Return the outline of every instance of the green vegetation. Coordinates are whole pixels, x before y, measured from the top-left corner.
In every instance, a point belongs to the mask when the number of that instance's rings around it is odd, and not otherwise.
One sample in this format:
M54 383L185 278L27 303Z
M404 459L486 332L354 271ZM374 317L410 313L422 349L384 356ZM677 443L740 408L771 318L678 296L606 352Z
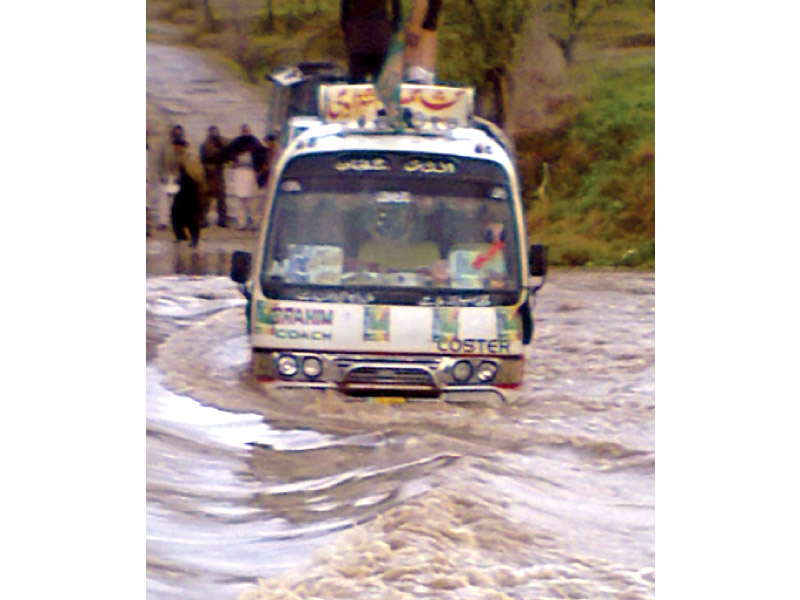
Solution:
M479 108L484 115L507 125L517 143L518 159L532 240L549 244L551 264L655 267L655 17L653 0L445 0L441 26L438 78L474 85L479 92ZM346 56L338 19L339 0L147 0L148 39L191 45L212 51L236 63L249 81L257 83L276 66L302 60L331 60L345 64ZM402 0L407 12L412 0Z
M655 266L655 170L654 77L652 61L638 61L603 72L590 93L571 104L572 115L568 116L561 127L548 131L521 134L517 139L523 181L541 184L543 163L549 165L549 184L544 192L526 188L525 196L529 201L529 224L532 232L550 245L553 262L561 264L630 265Z

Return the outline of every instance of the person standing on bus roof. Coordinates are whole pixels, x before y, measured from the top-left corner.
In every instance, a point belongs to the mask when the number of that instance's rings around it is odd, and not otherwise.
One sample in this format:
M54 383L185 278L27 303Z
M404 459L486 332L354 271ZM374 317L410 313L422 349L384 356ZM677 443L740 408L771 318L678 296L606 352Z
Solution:
M438 40L437 29L439 14L442 7L442 0L414 0L412 11L405 33L405 80L411 83L425 84L429 85L435 83L436 60Z
M351 83L365 83L370 76L374 82L379 75L387 54L392 34L398 30L401 24L401 13L400 0L391 0L391 18L387 9L387 0L341 0L340 24L344 34L347 47L349 79Z

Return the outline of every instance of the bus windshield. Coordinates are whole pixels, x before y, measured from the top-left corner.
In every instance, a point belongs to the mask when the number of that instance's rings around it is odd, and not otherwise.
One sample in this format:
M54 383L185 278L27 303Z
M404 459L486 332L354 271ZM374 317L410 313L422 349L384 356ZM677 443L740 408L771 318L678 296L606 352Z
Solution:
M283 171L272 209L262 273L262 282L356 290L378 288L416 288L438 293L477 291L494 292L519 291L521 283L516 230L508 180L502 168L491 162L431 155L365 154L353 155L336 154L299 157Z

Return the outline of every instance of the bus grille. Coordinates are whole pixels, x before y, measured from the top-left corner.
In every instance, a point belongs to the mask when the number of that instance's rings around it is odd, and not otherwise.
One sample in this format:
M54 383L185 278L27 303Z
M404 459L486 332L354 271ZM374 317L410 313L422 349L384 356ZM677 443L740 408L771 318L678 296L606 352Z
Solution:
M430 371L422 367L379 365L365 365L351 368L345 375L341 384L346 391L353 392L376 390L412 391L416 392L439 393L433 376Z

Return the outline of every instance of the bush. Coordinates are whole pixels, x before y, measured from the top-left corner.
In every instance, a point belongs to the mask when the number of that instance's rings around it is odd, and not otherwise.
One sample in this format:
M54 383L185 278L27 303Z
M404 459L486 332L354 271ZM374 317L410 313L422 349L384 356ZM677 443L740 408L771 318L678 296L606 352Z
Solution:
M552 264L575 265L641 265L654 261L655 209L654 81L651 61L644 61L637 57L630 65L618 65L597 77L595 85L581 100L570 102L567 121L560 127L549 131L529 132L516 136L519 169L532 234L551 246ZM545 161L549 164L550 180L544 198L537 189L542 180L542 165Z

